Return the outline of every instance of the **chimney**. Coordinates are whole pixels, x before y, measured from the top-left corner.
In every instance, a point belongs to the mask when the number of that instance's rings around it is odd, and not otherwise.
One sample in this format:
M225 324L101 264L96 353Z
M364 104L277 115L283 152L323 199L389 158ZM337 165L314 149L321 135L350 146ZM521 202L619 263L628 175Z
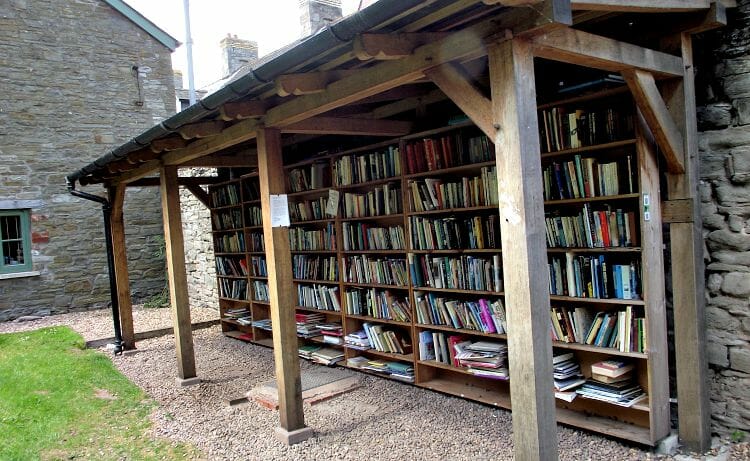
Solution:
M173 77L174 87L177 91L178 90L183 88L183 74L181 70L173 70Z
M251 64L258 60L258 47L257 42L238 38L237 35L232 35L228 34L225 38L221 40L220 45L222 49L223 61L223 76L229 76L245 65Z
M341 0L299 0L300 14L300 22L302 29L302 36L305 37L316 33L328 24L334 22L342 17L342 13Z

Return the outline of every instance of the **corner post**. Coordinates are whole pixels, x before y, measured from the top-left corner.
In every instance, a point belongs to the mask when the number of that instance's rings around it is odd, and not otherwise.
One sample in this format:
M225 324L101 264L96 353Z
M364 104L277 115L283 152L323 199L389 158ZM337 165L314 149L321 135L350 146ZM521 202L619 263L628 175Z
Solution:
M117 290L123 347L126 351L135 349L135 336L133 320L126 246L123 211L126 188L125 184L118 184L108 189L108 194L111 207L110 225L111 225L114 266L117 285Z
M179 186L177 180L177 167L161 165L160 170L160 189L167 261L171 309L175 335L178 375L178 382L183 385L196 383L196 372L186 272L179 192Z
M285 194L285 175L282 164L282 152L280 130L270 128L261 128L257 130L258 164L264 240L266 254L274 352L275 371L279 396L279 408L280 426L276 430L277 437L286 444L293 444L304 440L312 436L312 430L305 426L304 420L295 314L294 306L296 302L293 291L291 257L288 227L276 227L272 226L271 195Z
M493 123L497 132L494 140L497 166L503 266L508 320L508 338L510 382L515 456L517 460L557 460L557 434L552 372L552 348L549 330L549 295L540 156L533 57L530 44L522 39L516 38L488 46Z

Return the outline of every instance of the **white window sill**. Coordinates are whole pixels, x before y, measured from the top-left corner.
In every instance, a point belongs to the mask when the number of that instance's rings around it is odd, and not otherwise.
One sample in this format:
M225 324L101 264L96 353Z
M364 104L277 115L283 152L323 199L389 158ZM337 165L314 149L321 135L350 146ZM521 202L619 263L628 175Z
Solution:
M0 280L7 279L21 278L38 276L41 274L40 271L28 271L24 272L10 273L4 274L0 274Z

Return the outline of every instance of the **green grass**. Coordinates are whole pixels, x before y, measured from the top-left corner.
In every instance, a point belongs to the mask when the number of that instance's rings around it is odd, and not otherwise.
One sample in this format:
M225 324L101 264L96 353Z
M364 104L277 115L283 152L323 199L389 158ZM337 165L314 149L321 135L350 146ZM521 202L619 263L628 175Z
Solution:
M189 446L175 444L151 436L149 415L156 405L143 392L118 372L108 357L99 352L84 349L84 339L67 327L53 327L25 333L0 334L0 460L68 459L121 460L194 459L202 456Z

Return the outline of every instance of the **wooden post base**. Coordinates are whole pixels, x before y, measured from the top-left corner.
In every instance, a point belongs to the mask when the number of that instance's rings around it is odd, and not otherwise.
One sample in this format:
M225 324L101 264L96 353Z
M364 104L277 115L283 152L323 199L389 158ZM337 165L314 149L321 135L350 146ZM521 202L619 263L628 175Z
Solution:
M288 431L281 427L275 427L275 435L278 440L283 443L287 445L293 445L304 441L310 438L314 435L313 429L309 427L305 427L292 431Z
M178 378L175 378L176 383L181 387L185 387L199 384L201 383L201 379L197 377L187 378L182 378L176 377Z

